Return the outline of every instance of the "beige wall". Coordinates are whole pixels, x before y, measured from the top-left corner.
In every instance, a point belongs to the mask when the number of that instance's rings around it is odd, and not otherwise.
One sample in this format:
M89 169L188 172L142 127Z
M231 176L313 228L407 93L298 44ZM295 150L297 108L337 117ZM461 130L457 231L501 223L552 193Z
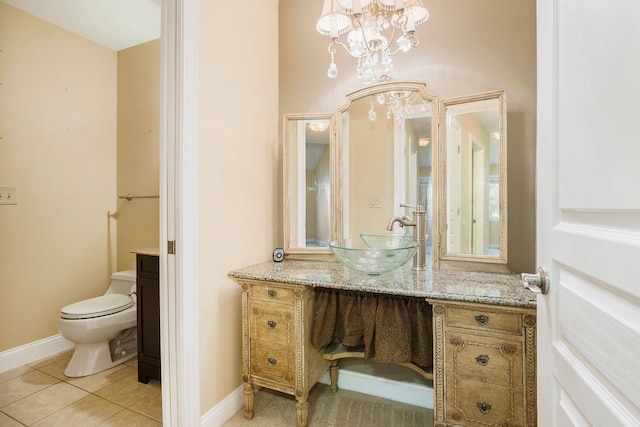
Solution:
M278 168L279 151L278 128L278 27L277 0L253 0L243 5L252 11L242 16L242 28L250 28L251 32L239 31L239 21L228 17L237 17L237 4L221 2L200 2L199 109L199 223L200 376L202 413L208 411L241 385L241 320L240 287L226 277L229 270L269 260L278 239L278 181L280 172Z
M395 78L399 80L417 80L426 82L428 90L442 99L499 89L507 90L508 128L509 268L517 272L535 270L535 157L536 87L535 0L449 0L445 2L424 1L430 12L430 19L417 30L422 43L414 52L394 57ZM327 49L329 40L314 30L321 8L299 0L280 0L280 78L279 113L331 112L341 105L346 94L363 86L355 76L355 61L339 50L335 57L340 75L335 79L329 79L326 74L330 59Z
M129 194L147 196L159 196L159 191L160 67L160 39L138 45L118 52L117 125L117 191L119 196ZM135 255L129 252L134 249L155 248L159 247L159 199L134 199L130 201L118 198L117 225L117 269L122 270L135 268Z
M0 139L0 185L17 185L19 202L18 206L0 206L0 338L0 352L57 334L59 309L67 304L101 294L108 287L110 272L115 266L115 221L108 216L116 210L116 53L42 21L0 2Z

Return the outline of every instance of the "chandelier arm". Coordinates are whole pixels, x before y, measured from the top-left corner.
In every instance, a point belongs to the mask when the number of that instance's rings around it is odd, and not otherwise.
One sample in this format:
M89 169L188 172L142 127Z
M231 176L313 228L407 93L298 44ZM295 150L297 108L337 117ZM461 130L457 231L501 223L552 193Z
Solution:
M411 46L415 48L415 47L419 46L419 40L416 36L412 35L411 36L406 38L411 41ZM399 52L400 51L400 47L395 47L397 48L393 51L390 51L390 56L392 56Z
M343 43L338 39L336 38L332 38L332 42L328 47L328 52L332 54L336 53L337 49L333 46L337 45L340 46L346 51L350 54L351 54L350 49Z
M399 52L401 50L400 47L396 47L396 49L392 51L389 51L389 55L392 56L393 56ZM412 47L414 47L418 46L418 43L415 43L415 45L412 41Z
M420 41L413 31L407 33L406 38L411 41L412 48L413 47L415 47L419 46Z
M396 22L398 22L397 23L396 27L400 27L405 35L406 33L407 35L407 29L408 17L405 13L400 13L405 10L400 11L396 12L399 16Z
M387 39L386 49L390 51L391 51L390 47L391 47L395 34L396 28L395 25L390 36L388 40ZM398 48L393 52L395 53L390 53L390 55L394 55L398 50Z
M392 25L392 31L390 36L388 40L387 41L387 49L390 47L395 37L395 33L398 27L402 25L403 32L404 34L404 27L406 27L406 21L404 24L394 25ZM396 23L400 23L400 20L404 18L404 22L408 19L405 15L400 13L405 9L403 9L394 13L399 15L399 17ZM392 55L396 53L399 49L396 49Z
M357 16L354 16L353 22L353 26L356 30L360 31L362 38L364 42L364 50L363 54L359 56L355 56L351 53L349 49L347 49L352 56L358 58L362 58L372 53L370 49L364 28L362 24L362 14L358 14Z

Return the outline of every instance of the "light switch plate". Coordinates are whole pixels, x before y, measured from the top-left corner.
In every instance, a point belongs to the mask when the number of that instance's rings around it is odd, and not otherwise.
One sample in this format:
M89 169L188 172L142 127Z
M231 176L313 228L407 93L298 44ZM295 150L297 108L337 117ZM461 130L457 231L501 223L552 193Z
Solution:
M17 191L17 187L13 186L0 186L0 205L18 205Z
M370 194L369 201L369 207L372 208L381 208L382 206L382 198L381 194Z

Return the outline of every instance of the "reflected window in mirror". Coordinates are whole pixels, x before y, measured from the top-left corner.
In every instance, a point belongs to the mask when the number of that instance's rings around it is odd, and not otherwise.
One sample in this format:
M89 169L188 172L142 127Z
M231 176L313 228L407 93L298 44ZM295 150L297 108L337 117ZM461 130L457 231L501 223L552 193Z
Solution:
M431 105L425 103L408 109L403 117L396 118L396 134L394 139L396 148L396 181L401 187L395 192L396 196L394 202L396 216L406 215L411 218L413 213L413 208L402 208L399 204L406 204L412 206L421 205L425 212L427 236L426 235L427 257L430 257L432 241L430 234L433 226L432 214L433 210L432 206L433 196L432 185L434 172L432 143L433 121ZM412 229L406 228L393 231L398 233L412 234Z
M324 114L286 114L284 118L283 132L284 140L283 144L284 220L284 232L285 250L286 254L297 253L329 253L328 243L332 238L332 175L333 116Z
M305 161L305 184L300 186L305 194L299 196L305 199L305 208L300 210L305 212L304 218L305 222L304 226L300 228L298 245L306 247L327 247L331 237L330 230L330 151L329 120L317 120L306 122L302 121L299 125L304 127L305 149L300 161ZM302 223L302 217L299 222Z

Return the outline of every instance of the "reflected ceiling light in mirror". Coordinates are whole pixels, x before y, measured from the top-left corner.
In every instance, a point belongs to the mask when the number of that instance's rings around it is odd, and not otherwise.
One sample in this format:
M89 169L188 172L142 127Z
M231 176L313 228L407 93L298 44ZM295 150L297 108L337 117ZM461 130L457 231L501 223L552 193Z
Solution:
M426 147L430 142L430 138L429 138L422 137L418 139L418 145L421 147Z
M399 52L406 52L420 43L415 33L416 27L428 20L429 13L420 0L325 0L321 16L317 22L317 31L332 38L328 50L331 56L331 61L327 74L331 78L335 78L338 73L335 61L336 45L342 46L352 57L357 58L357 77L363 79L366 84L390 79L393 66L391 57ZM346 45L338 37L348 32Z
M313 131L318 132L322 132L326 130L329 126L329 124L327 123L308 123L308 127Z
M414 105L413 103L412 96L417 94L416 92L406 91L389 91L387 92L381 92L371 96L370 101L370 108L368 114L370 121L375 121L376 117L375 106L377 104L386 106L386 116L389 120L393 115L401 119L409 116ZM420 113L428 113L430 110L430 106L426 101L422 100L422 104L420 108Z

